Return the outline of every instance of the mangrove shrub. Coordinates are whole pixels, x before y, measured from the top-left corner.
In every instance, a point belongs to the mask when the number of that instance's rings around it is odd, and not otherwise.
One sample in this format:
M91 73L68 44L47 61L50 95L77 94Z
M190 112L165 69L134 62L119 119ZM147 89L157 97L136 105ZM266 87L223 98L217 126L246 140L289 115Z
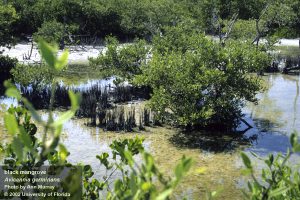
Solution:
M13 58L8 57L10 56L6 56L0 55L0 83L2 88L3 81L8 79L12 77L11 76L10 70L14 68L17 64L17 59Z
M153 89L153 94L150 104L152 109L156 111L161 120L171 120L172 123L183 126L197 126L228 130L237 126L242 115L241 109L245 101L256 102L255 96L260 89L260 80L258 76L249 73L259 71L265 66L269 65L270 60L268 56L265 52L257 50L252 45L247 43L230 41L224 46L209 40L202 35L195 33L186 34L182 31L177 32L176 28L171 28L164 37L159 37L155 39L153 51L153 57L147 66L142 67L143 74L136 76L135 83L139 84L150 85Z
M148 49L147 44L144 40L137 40L131 44L127 44L121 45L116 38L112 37L106 37L106 43L107 51L103 52L96 58L90 58L89 60L91 65L97 69L102 71L105 76L113 76L111 75L117 76L120 81L131 81L134 76L142 73L141 68L140 68L146 61L146 56L149 51L149 47Z
M19 17L14 7L10 5L1 5L1 2L0 4L0 46L10 45L10 44L14 42L13 31L14 26L13 26L19 18Z
M34 35L35 40L39 40L37 39L42 38L46 41L50 43L59 43L62 41L65 34L65 28L63 24L56 21L46 21L48 22L44 22L42 25Z

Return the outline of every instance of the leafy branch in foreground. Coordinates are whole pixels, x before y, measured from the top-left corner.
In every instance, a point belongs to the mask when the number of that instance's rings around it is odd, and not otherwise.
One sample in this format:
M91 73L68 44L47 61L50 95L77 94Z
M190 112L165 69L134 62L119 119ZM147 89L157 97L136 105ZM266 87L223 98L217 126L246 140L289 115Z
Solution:
M300 198L300 176L299 165L291 167L287 164L293 154L300 152L300 144L298 140L297 134L295 132L290 135L290 141L292 148L287 151L286 155L279 154L276 156L270 154L267 159L258 158L264 161L268 168L262 170L261 177L256 177L254 174L254 169L251 163L250 159L245 153L241 153L242 160L246 168L245 172L251 175L252 179L248 184L249 193L244 192L247 198L253 200L279 200L283 199L292 200ZM255 157L259 157L256 154L252 153Z
M166 178L158 169L152 156L144 150L142 143L143 139L136 138L134 139L126 139L122 141L115 141L109 146L112 150L112 157L107 152L97 156L97 158L106 169L108 173L107 176L104 176L102 181L92 178L93 174L91 167L87 165L84 168L84 189L85 187L84 199L101 199L102 195L104 196L103 191L107 192L106 199L118 199L122 200L129 199L152 199L159 200L168 199L180 181L188 171L192 164L192 159L183 157L182 158L175 168L175 177L171 178ZM119 173L120 177L114 181L113 189L110 188L110 178L118 175ZM134 156L134 155L141 154L142 163L136 163Z
M44 165L55 166L60 166L73 167L66 160L68 152L65 146L59 142L62 129L64 123L73 117L79 106L81 96L70 91L69 96L71 103L71 108L67 111L63 113L54 120L53 111L53 107L56 82L54 78L52 81L51 97L47 120L43 120L38 112L26 98L22 96L16 86L7 81L5 83L7 96L17 99L25 107L9 108L4 117L5 126L9 135L11 135L12 139L11 143L0 149L5 152L4 164L3 169L12 171L19 170L40 170ZM42 56L50 69L57 73L61 71L67 64L68 51L64 51L61 57L57 59L56 54L57 50L41 40L39 44ZM72 191L74 196L81 194L80 185L70 185L62 183L62 191ZM36 184L32 182L13 182L17 189L9 189L8 192L16 192L15 194L21 195L21 185L28 184ZM37 131L37 125L31 122L31 116L43 129L43 133L41 142L36 136ZM0 190L0 198L9 198L5 192ZM78 182L78 178L77 174L69 178L69 181L73 180ZM15 174L13 178L24 178L24 176L20 174ZM31 178L30 173L25 178ZM51 197L47 199L52 199L56 197ZM22 199L27 198L22 196Z
M48 157L49 153L53 152L58 146L62 149L65 149L62 144L59 144L59 140L62 127L65 122L73 117L79 106L80 99L80 95L70 91L69 95L71 102L71 109L65 112L54 121L54 117L52 111L55 88L56 84L53 78L52 85L52 90L48 118L45 122L26 98L22 97L16 86L15 86L9 82L5 82L5 86L7 87L6 94L8 96L16 99L23 104L31 112L29 113L23 108L10 109L4 116L5 125L8 131L14 138L11 145L14 152L17 152L17 156L15 160L17 165L30 162L32 167L38 167L44 164ZM42 56L48 65L48 67L57 72L61 71L67 65L68 51L65 51L59 59L55 55L57 50L41 40L39 44ZM30 123L31 115L35 121L43 127L44 131L42 143L34 143L35 138L30 137L27 135L35 135L31 131L32 128L36 129L35 125ZM39 153L34 153L37 147L41 149ZM19 120L23 114L24 116L24 120ZM27 147L23 149L22 147Z

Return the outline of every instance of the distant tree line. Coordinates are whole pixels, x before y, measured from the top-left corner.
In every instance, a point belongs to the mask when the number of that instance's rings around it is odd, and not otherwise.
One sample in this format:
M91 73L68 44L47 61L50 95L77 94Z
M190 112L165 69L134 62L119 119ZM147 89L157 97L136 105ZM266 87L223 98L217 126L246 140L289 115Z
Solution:
M71 34L96 36L102 38L107 35L113 35L122 40L132 39L137 37L141 38L150 39L155 35L164 31L164 27L184 24L192 29L200 30L206 33L213 34L218 34L225 28L227 23L236 15L235 21L239 23L239 31L244 31L240 24L244 24L245 30L249 31L248 26L252 27L255 33L255 21L260 27L258 28L261 35L273 34L283 37L299 37L300 33L300 0L288 0L284 1L274 0L249 0L245 1L237 0L141 0L6 0L0 1L0 20L1 40L7 41L12 38L3 37L2 34L7 33L8 37L14 36L19 38L39 32L45 35L48 25L52 28L56 27L57 32L56 37L60 37Z

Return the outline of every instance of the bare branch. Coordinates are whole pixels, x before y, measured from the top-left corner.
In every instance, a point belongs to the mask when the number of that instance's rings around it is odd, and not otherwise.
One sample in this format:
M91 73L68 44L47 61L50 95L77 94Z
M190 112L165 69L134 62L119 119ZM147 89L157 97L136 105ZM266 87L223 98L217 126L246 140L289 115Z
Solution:
M228 27L228 31L226 32L224 38L223 36L223 41L221 42L226 43L224 42L228 39L234 25L237 19L238 15L238 13L235 13L231 19L229 24Z

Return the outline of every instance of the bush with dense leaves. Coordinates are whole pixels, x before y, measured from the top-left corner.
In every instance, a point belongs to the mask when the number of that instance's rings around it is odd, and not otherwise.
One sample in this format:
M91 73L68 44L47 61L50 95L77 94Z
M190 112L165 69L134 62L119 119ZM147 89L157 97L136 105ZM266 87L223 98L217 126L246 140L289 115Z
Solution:
M11 58L8 56L6 56L0 55L0 81L2 86L3 81L8 79L11 78L11 72L10 74L11 69L13 69L17 64L17 59Z
M116 38L112 37L107 37L106 40L107 51L101 54L96 58L89 58L90 65L97 69L97 70L101 70L104 76L117 76L118 81L131 81L134 76L142 73L141 66L145 64L147 55L149 52L149 48L147 47L147 43L143 40L137 40L131 44L127 44L121 45Z
M55 21L46 21L48 22L44 22L42 25L34 35L34 37L36 41L40 38L42 38L46 41L50 43L61 43L63 39L65 33L64 26L62 23Z
M19 17L15 9L12 5L2 5L0 2L0 46L3 46L8 45L8 46L15 41L13 34L14 25L19 18Z
M11 69L11 73L13 77L14 82L22 84L23 86L27 86L31 84L35 84L39 85L50 84L54 74L53 70L50 69L43 64L42 65L24 64L18 63L15 67Z
M230 130L237 126L242 116L241 109L246 101L256 102L255 96L260 90L260 77L250 73L259 71L270 62L269 56L264 52L256 49L253 45L247 43L230 41L224 46L209 40L203 35L196 33L182 31L180 27L176 27L171 29L162 37L157 37L155 40L152 59L147 66L142 67L143 74L136 76L135 83L140 84L148 85L153 88L153 94L150 105L157 113L161 120L170 120L174 125L191 126L198 126L216 129Z

